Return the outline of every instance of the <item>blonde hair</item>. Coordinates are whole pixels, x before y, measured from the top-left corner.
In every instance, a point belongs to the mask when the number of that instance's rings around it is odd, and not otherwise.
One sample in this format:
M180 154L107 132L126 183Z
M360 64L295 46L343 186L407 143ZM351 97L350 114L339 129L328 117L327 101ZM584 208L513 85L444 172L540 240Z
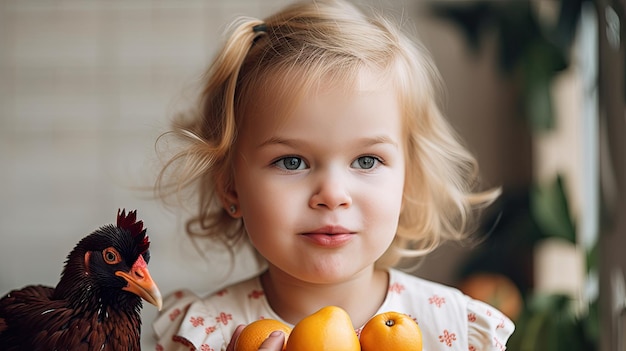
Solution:
M324 82L350 88L362 68L373 68L389 79L398 93L403 110L406 136L405 155L407 162L403 200L397 232L393 244L377 262L378 266L393 266L403 257L419 257L433 250L443 241L463 239L470 232L477 210L493 201L499 195L499 189L474 193L478 175L476 161L461 144L457 136L440 111L437 98L441 92L441 78L427 51L419 44L412 41L388 20L378 15L367 17L353 5L339 0L320 0L296 3L264 20L241 18L233 24L230 36L205 74L206 84L201 94L197 110L174 120L172 133L185 142L185 147L166 163L158 178L156 189L162 198L190 187L198 197L198 212L188 221L187 232L191 235L204 235L222 240L230 247L246 235L241 219L233 219L224 208L219 198L224 190L232 184L231 151L237 139L237 128L244 118L253 118L254 103L276 104L275 108L287 108L306 92Z

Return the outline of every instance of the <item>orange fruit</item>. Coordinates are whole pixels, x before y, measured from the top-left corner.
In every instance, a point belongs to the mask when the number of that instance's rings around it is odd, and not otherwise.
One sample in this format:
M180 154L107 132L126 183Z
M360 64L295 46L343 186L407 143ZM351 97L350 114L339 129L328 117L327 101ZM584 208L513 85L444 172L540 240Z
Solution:
M422 334L418 325L412 318L405 314L397 312L384 312L376 315L369 320L362 329L360 336L360 343L363 351L369 351L373 350L382 351L422 351Z
M248 324L242 331L237 340L235 346L235 351L257 351L264 340L274 331L282 331L285 335L285 344L287 339L291 332L291 328L282 322L272 319L261 319ZM283 344L283 350L285 346Z
M335 306L327 306L301 320L294 327L287 342L285 351L360 351L360 346L359 341L349 316L343 309Z

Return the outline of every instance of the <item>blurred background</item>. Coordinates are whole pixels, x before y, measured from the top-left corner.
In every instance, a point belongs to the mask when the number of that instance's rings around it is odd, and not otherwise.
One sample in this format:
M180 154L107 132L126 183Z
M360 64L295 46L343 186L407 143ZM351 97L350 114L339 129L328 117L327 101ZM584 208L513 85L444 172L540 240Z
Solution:
M416 35L433 54L448 88L443 110L479 161L484 187L502 186L504 194L484 216L477 245L446 245L426 258L413 272L418 275L457 287L502 309L518 326L507 348L511 350L626 350L625 296L626 242L626 151L624 23L626 0L449 1L359 0L358 4L382 9L391 16L408 19L407 31ZM0 295L33 282L55 286L67 254L80 238L102 225L114 222L118 208L137 209L152 239L151 273L165 295L184 286L202 295L257 272L259 264L251 257L236 264L231 276L228 258L220 249L198 252L183 231L186 210L169 208L153 198L151 188L161 163L155 143L175 113L186 108L195 95L200 76L218 47L227 24L238 15L264 17L291 1L283 0L165 0L101 1L63 0L0 0ZM153 350L151 323L157 313L153 306L144 306L143 348Z

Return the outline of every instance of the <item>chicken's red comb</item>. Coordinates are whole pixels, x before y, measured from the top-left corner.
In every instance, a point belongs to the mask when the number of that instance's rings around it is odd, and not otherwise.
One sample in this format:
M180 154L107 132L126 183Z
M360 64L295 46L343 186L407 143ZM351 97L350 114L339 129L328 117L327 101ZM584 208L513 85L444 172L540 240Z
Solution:
M146 252L150 245L148 236L146 235L146 231L143 227L143 221L139 220L138 222L136 219L136 210L128 212L127 216L124 209L118 209L117 220L117 228L128 230L134 238L141 240L140 244L140 252Z

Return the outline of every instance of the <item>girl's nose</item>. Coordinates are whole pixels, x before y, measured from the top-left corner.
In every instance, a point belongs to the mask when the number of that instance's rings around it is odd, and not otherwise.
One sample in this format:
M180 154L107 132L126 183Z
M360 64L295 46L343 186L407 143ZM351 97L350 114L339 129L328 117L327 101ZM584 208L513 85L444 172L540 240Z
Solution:
M341 179L341 175L334 174L336 175L326 174L320 182L318 187L311 197L309 202L309 206L314 209L326 208L332 210L343 207L349 207L352 203L352 199L345 184L345 180Z

